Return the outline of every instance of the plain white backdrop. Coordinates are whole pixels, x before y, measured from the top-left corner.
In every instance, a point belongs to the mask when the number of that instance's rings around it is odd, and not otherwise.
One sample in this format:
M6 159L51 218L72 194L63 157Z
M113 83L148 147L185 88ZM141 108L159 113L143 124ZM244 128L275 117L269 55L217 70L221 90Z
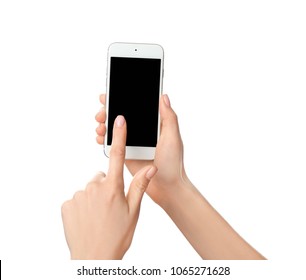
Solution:
M305 239L306 135L306 9L304 1L81 1L4 1L0 3L0 219L0 259L18 263L34 262L38 265L54 260L65 261L69 256L63 232L60 210L61 204L79 190L84 188L88 180L99 170L107 171L108 161L103 154L103 148L95 143L95 114L100 109L99 94L105 92L106 57L108 45L114 41L160 43L165 49L164 92L169 95L173 108L177 112L185 148L185 164L189 178L209 201L246 240L269 259L278 261L289 258L295 260L305 258L306 243ZM167 262L200 261L199 257L165 213L146 196L143 201L140 218L132 245L125 258L130 261ZM125 173L126 187L131 179L130 175Z

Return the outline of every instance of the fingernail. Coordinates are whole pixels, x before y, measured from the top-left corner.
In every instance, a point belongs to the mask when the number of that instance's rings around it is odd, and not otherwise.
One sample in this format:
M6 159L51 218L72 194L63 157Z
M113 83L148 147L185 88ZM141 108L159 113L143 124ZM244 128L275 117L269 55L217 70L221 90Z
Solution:
M117 115L116 122L116 126L118 127L122 127L124 125L125 121L124 117L120 115L118 117Z
M156 174L157 170L158 169L154 166L153 166L147 171L146 176L146 178L150 180L151 180L154 175Z
M164 94L163 97L163 99L165 103L167 106L168 107L172 106L171 105L170 102L170 100L167 94Z

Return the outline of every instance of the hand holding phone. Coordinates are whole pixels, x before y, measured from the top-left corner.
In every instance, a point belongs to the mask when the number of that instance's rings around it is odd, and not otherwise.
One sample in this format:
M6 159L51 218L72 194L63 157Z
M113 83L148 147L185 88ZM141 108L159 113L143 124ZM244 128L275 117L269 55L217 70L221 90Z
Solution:
M127 123L126 159L153 159L159 135L160 120L159 119L159 100L162 89L163 63L163 50L161 46L154 44L112 43L108 50L107 86L106 105L106 133L104 145L105 154L109 157L110 149L112 141L112 131L115 118L119 115L123 115Z

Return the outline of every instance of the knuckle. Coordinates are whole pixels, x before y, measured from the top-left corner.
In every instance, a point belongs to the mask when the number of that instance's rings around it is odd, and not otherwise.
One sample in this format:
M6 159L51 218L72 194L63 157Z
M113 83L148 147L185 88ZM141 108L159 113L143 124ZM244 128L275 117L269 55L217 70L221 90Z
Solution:
M84 196L85 192L83 191L78 191L74 194L73 199L79 201L77 200L81 200Z
M70 211L71 207L71 202L72 204L71 200L68 200L66 201L62 204L61 209L62 216L64 216Z
M174 120L177 124L178 120L178 117L176 113L174 111L172 116L173 122Z
M97 188L99 184L97 182L93 181L94 182L89 182L86 187L86 192L92 192Z
M136 188L140 193L144 193L147 187L148 183L142 180L140 180L136 182Z
M118 146L116 145L117 146L112 146L111 148L110 155L113 156L121 157L125 156L125 147Z
M62 215L67 212L68 208L67 210L68 206L68 201L67 201L63 203L61 207L61 211Z

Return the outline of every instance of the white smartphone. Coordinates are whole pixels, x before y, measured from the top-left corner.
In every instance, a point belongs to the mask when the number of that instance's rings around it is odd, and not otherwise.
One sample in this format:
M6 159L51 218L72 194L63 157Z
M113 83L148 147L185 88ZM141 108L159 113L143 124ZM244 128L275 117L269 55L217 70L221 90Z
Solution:
M164 54L163 49L160 45L154 44L124 43L114 43L109 46L108 52L106 110L106 132L104 144L104 149L105 155L109 157L112 140L112 133L114 121L118 115L122 115L126 118L127 128L126 152L125 159L131 159L148 160L154 158L156 146L160 134L159 101L162 90L163 70L163 60Z

